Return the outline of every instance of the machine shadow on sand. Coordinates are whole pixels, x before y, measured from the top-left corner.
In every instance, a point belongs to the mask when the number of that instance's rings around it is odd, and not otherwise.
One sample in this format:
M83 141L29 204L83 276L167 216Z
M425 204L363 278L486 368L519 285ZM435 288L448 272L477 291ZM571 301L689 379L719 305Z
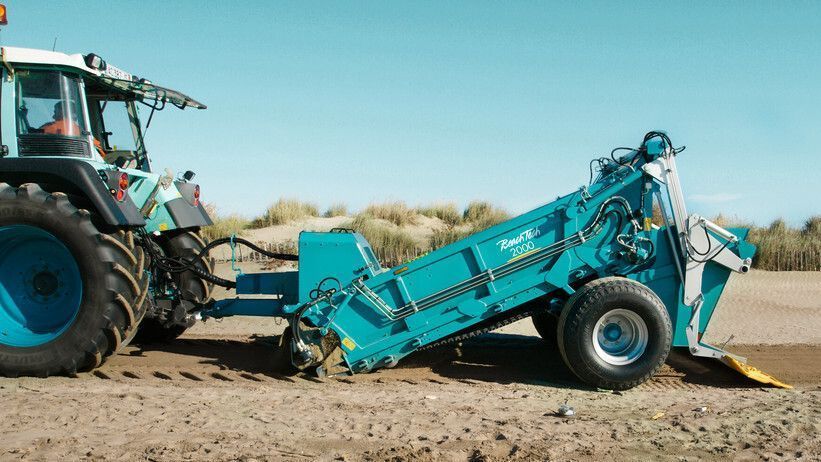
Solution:
M549 347L538 337L513 334L489 333L467 340L456 346L447 346L416 352L394 368L380 370L370 374L356 375L346 379L370 381L377 379L392 381L435 381L441 379L508 384L517 383L548 386L557 388L594 389L577 380L564 363L558 351ZM281 378L290 374L271 360L271 349L276 348L278 336L252 336L250 340L182 338L172 342L130 347L120 356L129 357L150 357L158 353L188 357L201 367ZM738 376L715 362L690 357L684 349L673 349L665 365L651 382L680 382L684 384L731 388L755 388L761 385L751 381L739 381Z

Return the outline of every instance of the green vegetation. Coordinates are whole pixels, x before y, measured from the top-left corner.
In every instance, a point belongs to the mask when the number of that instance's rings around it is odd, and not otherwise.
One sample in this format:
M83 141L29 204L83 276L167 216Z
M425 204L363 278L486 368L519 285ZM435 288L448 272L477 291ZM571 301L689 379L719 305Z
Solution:
M753 268L775 271L821 271L821 216L814 216L807 220L802 228L798 229L789 227L782 219L776 220L767 227L752 227L747 240L757 246L757 252L753 264Z
M244 229L248 228L250 221L242 216L236 214L232 214L227 216L220 216L216 206L212 204L203 204L214 224L211 226L205 227L201 229L202 235L209 241L217 238L229 236L233 234L241 235Z
M426 210L434 210L430 213L437 213L441 215L435 215L448 225L446 229L435 230L431 236L429 242L431 249L436 249L461 239L469 235L486 229L509 219L510 215L506 211L487 202L479 201L472 201L460 216L454 204L449 208L442 207L438 209L430 207ZM447 220L441 217L446 216Z
M328 208L323 215L324 217L329 218L341 216L347 216L348 212L347 206L343 203L335 203Z
M214 225L202 228L202 235L209 241L217 238L235 235L242 235L244 230L250 226L250 220L235 214L234 214L223 217L218 216L213 219Z
M434 231L430 238L429 243L431 250L434 250L459 240L470 235L473 231L469 228L461 228L450 227Z
M320 215L316 205L294 199L281 199L267 208L265 213L260 217L255 218L250 225L251 228L260 228L283 224L305 217L315 217Z
M792 228L782 219L776 219L769 226L761 227L742 219L719 214L711 220L724 228L746 228L750 230L746 240L757 247L756 253L753 259L753 268L762 270L777 271L821 271L821 215L810 217L801 228ZM654 203L653 223L660 226L664 225L659 208Z
M810 236L814 236L821 239L821 215L817 215L810 218L806 220L804 225L803 232Z
M367 216L388 221L398 226L412 225L416 223L417 214L414 210L409 208L404 202L398 201L393 202L388 202L380 204L372 204L366 207L360 214L362 216Z
M470 225L473 232L478 232L507 220L510 218L510 214L503 209L496 207L488 202L482 201L473 201L468 205L463 214L463 218L464 222Z
M360 214L351 221L343 225L343 227L353 229L363 235L371 245L380 260L389 266L394 265L414 257L425 251L410 234L379 219L366 214Z
M343 225L362 233L371 244L379 258L389 267L416 257L424 253L441 247L510 218L507 212L488 203L472 202L461 214L454 203L433 204L415 209L408 208L404 202L392 202L367 206L352 222ZM443 222L445 228L435 229L426 242L419 242L405 228L417 224L419 215L436 218Z
M370 205L343 226L353 229L363 234L372 245L379 258L389 267L461 239L473 233L481 231L510 218L509 214L504 210L484 201L472 201L461 213L455 203L438 203L411 209L404 202L397 201ZM792 228L782 219L775 220L768 226L760 227L740 219L719 214L713 221L724 227L750 228L747 240L758 247L753 266L757 269L776 271L821 271L821 215L811 217L800 227ZM237 215L219 216L213 206L207 206L215 225L203 229L204 236L209 239L242 233L246 228L258 228L287 223L307 216L320 216L316 205L292 199L280 199L266 210L265 214L251 221ZM420 215L438 219L444 224L423 239L412 227L418 224ZM328 208L322 216L328 217L347 216L348 210L346 204L338 203ZM662 226L660 211L654 206L653 223Z
M416 210L418 214L429 217L439 219L449 226L456 226L462 222L462 215L454 203L439 203L417 208Z

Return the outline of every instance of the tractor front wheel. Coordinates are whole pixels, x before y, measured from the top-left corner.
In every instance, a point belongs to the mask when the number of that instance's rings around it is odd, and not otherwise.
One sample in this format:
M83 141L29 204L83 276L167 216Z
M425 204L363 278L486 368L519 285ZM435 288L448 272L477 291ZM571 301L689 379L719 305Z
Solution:
M135 246L132 232L121 230L103 232L95 226L90 211L76 208L63 193L48 193L36 184L24 184L17 188L0 182L0 375L9 376L31 375L43 377L58 374L73 375L76 371L94 369L130 339L145 312L148 283L143 250Z

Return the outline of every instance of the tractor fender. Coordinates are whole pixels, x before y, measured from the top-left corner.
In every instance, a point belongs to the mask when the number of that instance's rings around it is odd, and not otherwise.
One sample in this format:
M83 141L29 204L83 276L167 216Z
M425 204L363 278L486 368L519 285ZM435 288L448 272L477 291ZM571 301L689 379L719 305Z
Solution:
M34 157L30 158L8 158L0 159L0 182L6 182L15 185L32 182L57 186L61 191L82 195L89 200L106 223L113 226L145 226L145 221L140 212L131 199L127 197L121 202L116 201L112 196L98 171L90 164L80 159Z
M177 228L184 229L208 226L214 224L201 204L192 205L185 199L181 197L169 201L164 204L166 209L173 220Z
M189 182L175 181L174 185L177 189L182 197L170 200L164 204L170 215L178 228L185 228L202 227L212 225L213 222L199 200L194 200L194 189L198 189L198 185Z

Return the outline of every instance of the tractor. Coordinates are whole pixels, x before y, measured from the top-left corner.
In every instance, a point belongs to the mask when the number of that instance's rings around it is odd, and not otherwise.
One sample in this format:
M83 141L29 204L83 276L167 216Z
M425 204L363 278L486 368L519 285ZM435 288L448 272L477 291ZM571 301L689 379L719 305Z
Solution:
M131 340L148 342L175 338L194 322L192 314L211 301L213 261L209 259L199 229L212 223L200 199L200 187L192 181L194 173L189 170L179 175L153 169L143 134L156 112L168 107L203 109L207 106L177 91L154 84L110 64L94 53L83 55L21 48L1 47L0 88L0 376L47 376L93 369ZM140 109L149 113L146 124L140 121Z

